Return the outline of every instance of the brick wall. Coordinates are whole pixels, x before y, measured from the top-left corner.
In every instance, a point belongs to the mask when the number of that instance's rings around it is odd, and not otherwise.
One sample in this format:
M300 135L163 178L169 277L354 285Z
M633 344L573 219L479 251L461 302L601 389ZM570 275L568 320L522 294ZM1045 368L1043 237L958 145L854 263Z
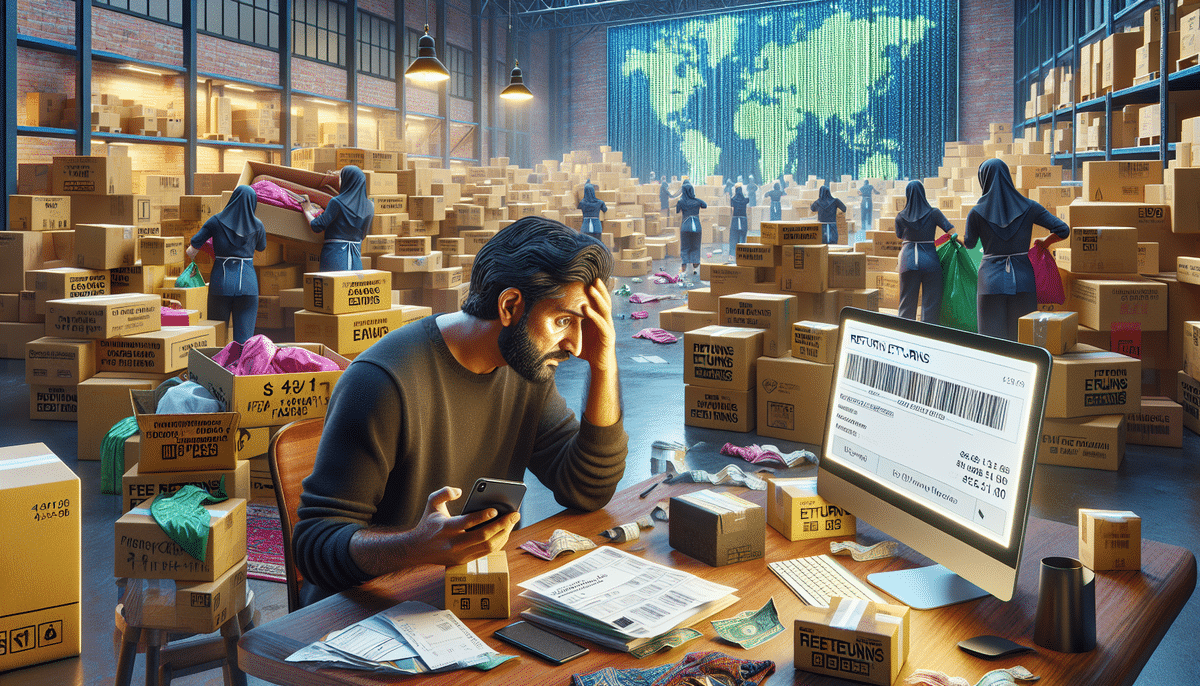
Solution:
M203 34L197 34L197 70L201 73L232 75L245 80L277 85L279 81L279 53Z
M37 122L26 119L25 108L26 94L36 92L56 93L68 98L75 96L75 61L73 57L19 47L17 51L18 75L17 91L18 125L36 126Z
M92 32L93 50L113 53L145 61L176 66L183 66L182 31L174 27L93 6L92 17Z
M74 45L76 3L70 0L18 0L18 32L23 35L47 39Z
M526 121L529 133L528 159L521 160L521 164L531 167L541 161L559 155L550 151L551 133L550 111L553 96L550 90L550 39L549 32L539 32L528 37L530 64L521 64L525 84L534 94L534 99L522 105L526 111Z
M607 53L607 32L603 29L598 29L573 47L566 57L566 69L565 82L568 88L565 98L568 111L568 122L565 134L567 151L588 149L607 144L607 86L608 76ZM577 29L563 37L568 46L579 39L583 30Z
M394 9L395 5L393 0L359 0L357 4L360 10L394 21Z
M1012 0L963 0L960 7L961 21L960 44L960 140L979 143L988 137L988 124L994 122L1012 123L1013 119L1013 85L1014 81L1013 28L1014 7Z
M50 163L53 156L64 156L75 155L75 143L71 140L44 138L39 138L28 136L18 136L16 145L18 161L22 163Z
M291 62L292 80L293 88L322 96L342 99L346 99L346 71L341 68L305 59L293 58Z
M357 74L357 82L358 100L365 105L375 105L387 107L396 107L396 87L394 82L362 74Z

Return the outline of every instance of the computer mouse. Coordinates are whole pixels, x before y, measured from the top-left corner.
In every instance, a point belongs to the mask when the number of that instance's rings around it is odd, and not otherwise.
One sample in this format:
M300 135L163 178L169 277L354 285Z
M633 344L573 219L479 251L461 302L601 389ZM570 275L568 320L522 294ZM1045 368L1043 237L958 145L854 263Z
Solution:
M984 635L963 640L957 644L959 648L970 654L986 659L995 659L1012 654L1035 650L1033 648L1022 645L1002 637L991 635Z

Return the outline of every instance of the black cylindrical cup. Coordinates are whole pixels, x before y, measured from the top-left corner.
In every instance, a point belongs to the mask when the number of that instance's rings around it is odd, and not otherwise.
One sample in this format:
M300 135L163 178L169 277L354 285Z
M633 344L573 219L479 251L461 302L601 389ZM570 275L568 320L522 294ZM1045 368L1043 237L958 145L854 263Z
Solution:
M1075 653L1091 651L1096 645L1095 594L1095 574L1075 559L1066 557L1047 557L1042 560L1040 569L1038 602L1036 614L1034 640L1038 645L1058 652Z

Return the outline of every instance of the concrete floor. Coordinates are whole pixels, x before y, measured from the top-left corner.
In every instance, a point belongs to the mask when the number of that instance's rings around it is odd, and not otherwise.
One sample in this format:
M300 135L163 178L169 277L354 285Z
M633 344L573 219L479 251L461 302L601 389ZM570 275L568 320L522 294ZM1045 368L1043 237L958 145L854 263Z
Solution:
M21 685L111 684L116 665L112 614L118 593L112 575L113 523L121 513L117 496L99 495L99 462L77 461L75 423L28 421L28 393L21 361L0 360L0 414L5 445L43 441L81 476L84 503L83 594L84 639L82 656L0 674L0 686ZM1050 466L1038 467L1035 477L1033 514L1041 518L1074 523L1078 507L1133 510L1143 517L1143 537L1198 550L1200 542L1200 438L1186 430L1183 450L1129 446L1121 470L1112 472ZM726 440L741 445L768 443L790 450L805 446L745 435L683 426L682 344L662 345L631 337L637 330L657 325L657 311L685 304L681 299L634 306L624 298L615 298L619 341L625 426L630 437L628 462L622 488L652 475L651 444L657 440L677 441L692 445L705 442L688 454L689 467L717 470L736 461L717 454ZM1138 686L1190 683L1200 671L1200 651L1195 650L1196 636L1200 635L1200 604L1193 598L1181 613L1138 680ZM286 613L286 595L282 584L250 580L263 622ZM587 365L574 359L560 367L557 380L562 394L576 410L581 406ZM538 521L560 510L549 493L530 474L523 515L526 522ZM684 296L680 286L621 281L635 292ZM216 670L175 679L176 684L188 686L224 683ZM666 360L666 364L640 363L630 358L654 354ZM629 314L640 309L650 312L648 320L631 320ZM142 656L138 657L133 683L142 683ZM724 262L724 254L711 259ZM797 470L800 475L814 468Z

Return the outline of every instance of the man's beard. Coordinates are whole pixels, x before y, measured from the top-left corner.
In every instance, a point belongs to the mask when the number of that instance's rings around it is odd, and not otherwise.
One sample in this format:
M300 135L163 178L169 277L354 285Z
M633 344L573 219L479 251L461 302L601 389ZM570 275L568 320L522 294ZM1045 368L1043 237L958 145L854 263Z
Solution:
M516 323L502 328L498 340L499 350L504 360L514 371L527 380L537 383L553 380L556 367L546 364L550 360L566 361L571 355L565 351L558 350L545 354L541 353L530 338L527 328L527 312Z

